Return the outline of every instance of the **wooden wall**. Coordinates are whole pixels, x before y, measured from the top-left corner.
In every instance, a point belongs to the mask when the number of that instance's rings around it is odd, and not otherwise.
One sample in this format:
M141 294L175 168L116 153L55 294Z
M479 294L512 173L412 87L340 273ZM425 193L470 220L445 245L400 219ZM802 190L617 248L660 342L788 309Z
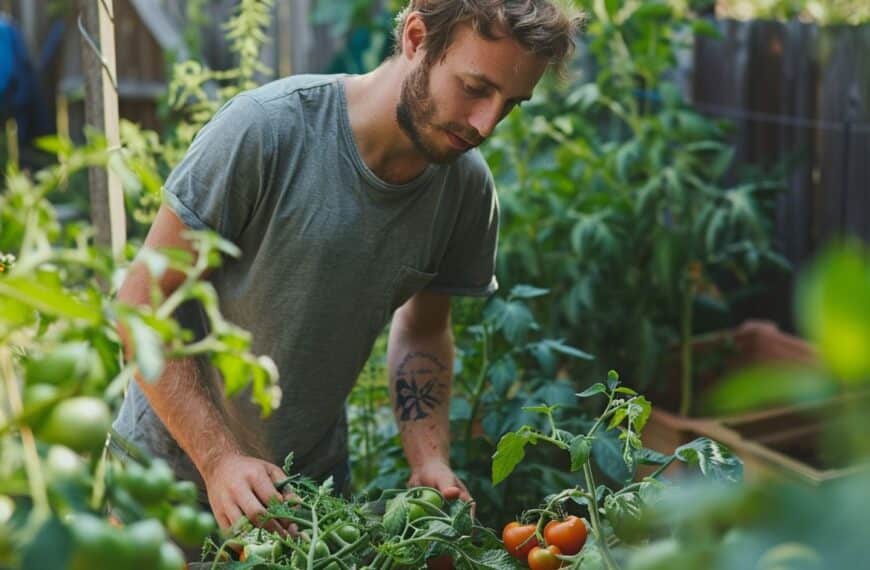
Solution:
M777 245L798 271L824 244L844 235L858 236L870 242L870 59L870 26L821 28L800 22L739 21L717 21L722 39L703 38L696 41L692 95L696 107L711 116L732 119L735 126L736 166L787 164L787 187L778 197L775 214ZM775 278L773 290L756 306L757 312L791 325L793 276Z

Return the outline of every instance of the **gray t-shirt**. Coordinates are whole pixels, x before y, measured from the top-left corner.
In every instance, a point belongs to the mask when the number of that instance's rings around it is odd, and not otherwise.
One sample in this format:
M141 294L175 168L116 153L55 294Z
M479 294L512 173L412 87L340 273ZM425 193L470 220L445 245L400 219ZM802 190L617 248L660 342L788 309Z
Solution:
M246 392L225 400L217 374L207 362L201 362L201 376L228 426L247 452L281 465L288 452L295 451L296 465L303 473L319 478L346 461L347 441L344 403L378 336L394 310L422 288L455 295L488 296L496 289L494 266L499 210L491 173L477 149L467 152L450 165L431 165L412 182L398 186L381 181L364 163L353 138L341 76L306 76L284 78L234 98L203 128L165 184L165 200L186 225L194 229L211 229L237 244L244 254L238 259L228 259L210 278L218 293L224 317L252 333L252 353L270 355L279 367L282 405L264 420ZM172 439L136 384L132 383L114 426L134 443L171 462L179 476L201 481L191 462ZM179 317L186 326L196 329L200 311Z

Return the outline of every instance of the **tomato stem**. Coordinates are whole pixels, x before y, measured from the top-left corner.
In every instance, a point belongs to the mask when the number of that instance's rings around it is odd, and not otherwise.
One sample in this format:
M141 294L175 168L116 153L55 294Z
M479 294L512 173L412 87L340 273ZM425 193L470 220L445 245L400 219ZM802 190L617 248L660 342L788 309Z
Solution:
M591 466L588 460L583 465L583 471L585 476L588 489L592 496L589 511L593 529L606 566L610 570L618 570L618 567L612 559L602 527L599 515L597 500L595 493L596 488Z
M466 428L465 439L466 452L467 457L471 457L471 444L472 440L474 423L477 418L479 411L482 396L486 383L487 372L489 368L488 349L488 328L485 324L482 328L481 353L481 366L480 371L472 397L471 411Z

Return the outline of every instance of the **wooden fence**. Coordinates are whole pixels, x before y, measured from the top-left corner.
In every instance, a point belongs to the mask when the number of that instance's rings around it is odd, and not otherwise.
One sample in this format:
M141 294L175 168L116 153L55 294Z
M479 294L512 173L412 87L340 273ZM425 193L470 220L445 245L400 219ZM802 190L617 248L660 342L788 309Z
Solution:
M732 119L735 125L736 165L770 166L783 161L788 164L786 189L778 198L776 212L776 238L781 251L798 269L825 244L842 235L859 236L870 243L870 59L870 27L822 27L798 22L740 21L726 20L717 22L722 39L701 39L696 43L693 65L692 97L696 106L708 115ZM755 308L790 326L792 277L781 277L772 292Z

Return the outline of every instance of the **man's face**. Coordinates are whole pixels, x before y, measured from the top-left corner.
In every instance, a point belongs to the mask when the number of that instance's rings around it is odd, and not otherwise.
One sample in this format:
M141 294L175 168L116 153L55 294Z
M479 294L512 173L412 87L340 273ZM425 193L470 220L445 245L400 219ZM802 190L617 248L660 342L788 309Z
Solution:
M403 81L399 104L396 109L399 125L412 141L417 149L429 162L442 164L451 162L468 150L482 143L491 133L497 123L518 103L529 98L533 90L546 68L547 62L528 53L512 39L486 40L473 31L469 24L458 27L443 59L429 66L425 61L423 50L419 52L416 66Z

